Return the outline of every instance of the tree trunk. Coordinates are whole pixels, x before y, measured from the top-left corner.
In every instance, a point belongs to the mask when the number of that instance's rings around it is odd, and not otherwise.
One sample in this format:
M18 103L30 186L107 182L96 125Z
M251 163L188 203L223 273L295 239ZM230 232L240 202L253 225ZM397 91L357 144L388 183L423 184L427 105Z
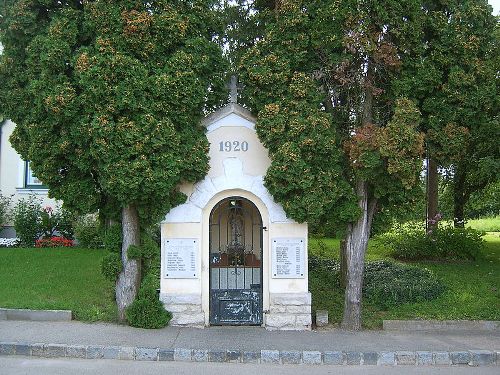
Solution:
M427 162L428 162L427 171L427 204L426 225L427 231L432 230L436 225L435 219L438 213L438 167L436 161L432 157L428 157Z
M347 285L345 291L345 297L344 312L342 324L342 328L350 330L361 330L361 302L364 267L364 262L372 221L376 206L376 199L369 199L368 194L368 185L366 181L358 179L356 182L356 190L358 197L358 205L363 212L357 221L348 225L346 236L344 240L344 245L347 268Z
M125 322L125 309L130 306L136 297L140 285L141 275L141 271L140 260L134 259L128 259L127 252L129 246L133 245L140 246L140 233L138 212L135 206L130 205L122 209L122 231L123 235L122 250L121 254L122 258L123 269L118 278L116 285L116 300L118 308L119 318L121 322Z
M460 165L456 168L453 180L454 185L453 186L454 215L454 228L464 228L465 224L464 207L468 199L465 190L465 186L466 174L463 169Z
M346 242L344 239L340 241L340 286L345 289L347 285L347 276L348 278L347 271L348 266L347 263L347 251Z

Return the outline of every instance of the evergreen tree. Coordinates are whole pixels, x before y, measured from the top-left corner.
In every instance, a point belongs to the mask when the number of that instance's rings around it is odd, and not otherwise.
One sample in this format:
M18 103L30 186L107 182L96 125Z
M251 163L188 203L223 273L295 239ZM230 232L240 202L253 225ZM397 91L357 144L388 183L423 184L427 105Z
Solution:
M81 213L98 210L110 217L119 216L123 226L122 271L115 286L120 319L124 319L125 308L134 301L140 281L140 261L127 256L128 246L140 244L140 229L153 222L186 198L176 188L181 182L199 180L208 170L208 144L200 121L205 111L220 103L224 85L224 64L221 49L212 41L221 24L213 12L214 0L179 1L99 0L93 1L10 0L3 2L0 11L0 40L4 47L0 60L0 112L17 124L11 142L24 159L30 160L35 174L49 187L51 196L64 201L65 207Z
M405 53L421 41L422 14L419 0L370 1L366 0L320 1L281 0L265 11L266 23L265 35L242 57L240 65L246 103L258 113L257 134L269 150L272 163L265 178L266 185L275 198L283 205L288 215L300 222L315 223L328 220L346 224L342 252L347 271L343 327L358 330L361 326L361 292L364 258L374 213L386 205L402 204L411 196L419 177L424 136L417 131L421 115L412 101L395 95L392 82L400 77Z

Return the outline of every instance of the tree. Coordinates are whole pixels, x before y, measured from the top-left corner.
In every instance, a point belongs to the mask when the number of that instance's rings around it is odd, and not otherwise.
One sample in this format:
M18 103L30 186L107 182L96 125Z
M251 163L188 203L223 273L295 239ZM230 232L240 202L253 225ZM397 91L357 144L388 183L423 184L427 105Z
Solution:
M395 91L416 101L422 114L421 130L426 133L429 164L428 215L427 219L431 219L438 213L438 167L447 168L449 173L454 192L455 209L454 218L456 226L463 226L464 220L463 208L471 193L481 189L498 176L499 166L499 148L496 140L499 129L498 116L499 103L498 98L498 26L495 34L496 21L486 0L455 0L449 1L430 0L422 2L422 8L425 15L423 26L423 43L411 52L412 59L406 59L403 77L395 84Z
M347 273L343 327L350 329L361 329L361 294L364 258L373 218L376 211L385 205L400 204L410 198L420 172L424 137L416 130L421 116L413 102L394 94L391 83L399 77L405 52L420 42L420 3L416 1L290 1L276 1L266 12L267 23L264 36L242 58L240 65L246 103L258 113L257 134L269 150L272 163L265 178L265 184L277 201L281 203L289 216L300 222L318 223L327 219L345 223L343 250Z
M140 230L156 220L186 198L176 187L183 181L196 181L204 176L208 167L208 144L200 122L204 110L209 110L222 101L225 62L221 50L212 40L220 25L213 11L213 0L180 1L100 1L70 0L66 1L20 0L3 2L1 10L0 36L4 49L0 62L0 77L3 87L0 97L0 112L18 124L10 141L24 159L31 160L34 173L49 187L51 197L63 200L66 208L82 213L98 210L110 217L121 217L123 232L122 260L123 270L116 283L116 296L120 320L125 318L124 312L136 296L141 276L140 261L127 257L128 246L140 244Z

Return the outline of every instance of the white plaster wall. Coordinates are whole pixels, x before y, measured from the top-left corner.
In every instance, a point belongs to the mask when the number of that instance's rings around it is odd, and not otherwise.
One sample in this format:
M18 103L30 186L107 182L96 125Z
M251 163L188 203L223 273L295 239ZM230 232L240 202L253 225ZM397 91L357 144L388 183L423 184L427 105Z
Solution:
M209 177L213 178L224 174L224 161L229 158L236 158L240 160L243 166L243 174L253 176L264 176L271 163L269 158L267 149L263 146L254 130L241 126L226 126L219 127L207 133L207 137L210 143L210 149L209 153L210 161L210 169L208 173ZM232 147L234 142L240 142L240 151L220 151L220 142L222 142L224 147L225 142L231 142ZM248 151L241 151L241 142L246 141L248 145Z
M162 224L162 238L198 238L200 245L198 256L201 271L199 279L164 279L163 274L163 240L162 244L162 267L161 294L201 294L203 313L205 317L205 324L209 325L209 218L213 207L223 199L234 196L246 198L255 204L261 214L264 228L263 235L263 312L270 310L270 293L308 293L307 248L308 235L307 224L299 224L287 217L281 205L277 204L263 184L263 178L270 164L268 152L260 142L254 129L254 123L248 113L240 107L233 105L210 117L211 121L204 121L207 128L207 137L210 143L210 169L205 179L195 184L183 184L179 189L188 196L187 202L172 209L166 216ZM305 273L303 278L277 279L271 278L271 239L280 237L296 237L305 239ZM247 141L248 151L220 150L220 142Z
M42 205L54 207L58 203L53 199L48 198L48 189L24 189L25 164L19 154L15 151L10 143L9 138L14 130L15 125L12 121L7 120L0 129L1 133L0 154L0 189L3 196L12 196L12 206L21 198L27 198L30 194L34 194L38 196L42 199Z
M161 229L162 235L161 258L162 259L161 268L160 289L161 293L174 294L194 294L201 295L201 278L199 277L195 279L168 279L164 277L164 271L165 249L163 245L163 239L168 238L195 238L199 240L197 259L201 260L203 259L202 248L202 229L200 224L184 223L186 224L171 223L170 224L162 225ZM201 276L201 271L203 267L202 262L198 262L198 267L197 274Z
M271 293L308 293L308 251L307 253L308 245L308 229L307 224L291 223L270 223L269 230L269 242L268 246L271 246L271 242L273 238L292 237L302 238L305 240L304 251L305 259L304 278L292 278L288 279L280 278L271 278L270 273L269 276L270 280L269 291ZM271 264L271 251L269 251L268 258L266 259L268 264Z

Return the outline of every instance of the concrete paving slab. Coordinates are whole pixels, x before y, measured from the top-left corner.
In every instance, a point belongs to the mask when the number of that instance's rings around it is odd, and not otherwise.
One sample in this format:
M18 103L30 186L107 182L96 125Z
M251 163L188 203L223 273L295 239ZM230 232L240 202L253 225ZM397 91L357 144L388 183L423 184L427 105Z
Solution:
M473 350L497 350L500 346L500 331L437 331L406 332L372 331L350 332L337 329L299 332L289 331L268 331L259 327L213 327L202 329L172 327L156 330L139 329L122 325L106 323L58 322L0 321L0 338L1 342L48 343L74 345L146 347L169 349L182 348L208 350L236 350L260 353L261 350L311 351L376 352L411 351L454 352Z

